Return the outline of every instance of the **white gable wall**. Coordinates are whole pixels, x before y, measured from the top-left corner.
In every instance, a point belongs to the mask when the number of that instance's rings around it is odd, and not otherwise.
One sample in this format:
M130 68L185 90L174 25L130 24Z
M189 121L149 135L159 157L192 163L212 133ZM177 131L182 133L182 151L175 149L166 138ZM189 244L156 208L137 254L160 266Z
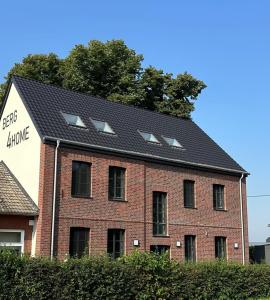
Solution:
M13 83L0 121L0 160L3 160L8 167L36 204L38 204L39 181L40 161L40 152L41 140L36 129Z

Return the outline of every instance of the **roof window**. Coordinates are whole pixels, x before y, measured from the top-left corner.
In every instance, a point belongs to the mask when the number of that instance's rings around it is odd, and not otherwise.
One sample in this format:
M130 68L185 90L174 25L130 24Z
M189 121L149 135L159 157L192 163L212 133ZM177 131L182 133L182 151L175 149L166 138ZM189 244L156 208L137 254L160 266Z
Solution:
M164 137L163 135L163 139L168 143L166 144L170 145L171 147L182 148L184 147L174 138Z
M140 135L144 138L144 140L148 142L160 144L160 143L157 138L156 138L154 134L150 133L146 133L146 132L139 131Z
M85 125L79 116L71 114L65 113L62 112L62 114L64 118L68 125L79 127L83 127L83 128L87 127Z
M97 130L97 131L105 133L114 134L115 134L115 133L108 123L104 121L102 121L91 119L91 120L93 124Z

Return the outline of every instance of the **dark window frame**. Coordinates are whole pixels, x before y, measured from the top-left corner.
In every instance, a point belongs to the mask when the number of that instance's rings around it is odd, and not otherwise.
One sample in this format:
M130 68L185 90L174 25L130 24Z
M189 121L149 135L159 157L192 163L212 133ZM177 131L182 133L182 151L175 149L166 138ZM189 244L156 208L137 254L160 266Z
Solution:
M167 145L171 147L171 148L184 150L183 146L179 143L179 141L175 138L164 136L162 134L162 137L167 144ZM175 141L176 145L173 144Z
M110 200L122 201L126 201L126 168L115 166L109 166L109 174L108 191L108 195ZM119 174L116 173L120 171L120 182L120 186L117 185L118 180L117 176L119 176ZM120 195L118 195L118 194L120 190Z
M71 196L75 198L91 198L91 175L92 177L91 170L91 163L83 161L72 160L72 169L71 188ZM79 173L83 171L77 171L79 172L78 176L80 178L76 178L75 172L74 167L75 169L75 164L79 165L79 167L83 165L88 167L88 174L85 175L87 179L86 180L85 182L78 182L83 179L82 178L83 174ZM82 190L81 190L83 185L87 186L86 187L86 192L82 192Z
M141 135L145 142L150 143L148 144L159 145L161 146L162 145L160 141L158 139L155 134L152 133L139 130L138 131L140 135ZM151 137L147 138L146 136L147 135L149 135ZM151 138L149 138L152 137L154 138L154 140L151 140Z
M97 132L105 135L116 136L117 136L117 135L111 126L107 121L102 121L104 120L90 118L91 121ZM104 129L102 129L98 128L98 123L103 123L104 125ZM109 130L109 131L104 130L107 125Z
M153 194L153 201L152 199L153 207L153 236L167 236L167 218L168 220L167 213L167 194L166 192L162 192L154 191Z
M184 206L186 208L196 208L195 190L195 181L193 180L184 180L183 183L183 188ZM191 192L191 196L187 193ZM192 186L192 189L190 189L190 186Z
M69 255L72 257L80 258L85 255L89 255L89 243L90 229L85 227L70 227L70 236L69 251ZM83 243L85 245L82 247Z
M107 252L109 256L113 259L116 259L124 255L125 251L125 231L124 229L110 228L107 232ZM117 236L119 233L119 237ZM119 245L116 244L118 243Z
M221 236L215 236L215 258L218 259L227 259L227 237Z
M81 129L88 130L88 129L82 119L81 116L73 114L74 113L69 113L61 111L61 113L67 125L67 126L72 127L79 129ZM68 120L68 116L76 117L80 120L81 124L81 125L76 124L72 123Z
M220 184L213 184L213 207L215 210L219 210L224 211L225 209L225 186Z
M196 262L197 260L197 255L196 250L197 252L196 240L196 236L194 235L185 235L184 238L184 245L185 257L185 261L190 262Z

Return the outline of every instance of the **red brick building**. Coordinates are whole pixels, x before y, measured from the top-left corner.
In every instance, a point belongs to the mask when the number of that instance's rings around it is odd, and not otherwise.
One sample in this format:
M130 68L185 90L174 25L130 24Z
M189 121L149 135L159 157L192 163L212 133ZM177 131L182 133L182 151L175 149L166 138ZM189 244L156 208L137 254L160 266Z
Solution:
M12 175L13 184L17 184L18 194L12 196L0 186L0 246L19 247L19 251L30 252L34 255L53 256L61 258L86 254L94 255L108 253L114 257L131 253L134 249L161 252L167 250L174 259L199 261L220 258L242 262L248 260L247 210L246 203L246 178L248 174L192 121L173 117L100 99L19 77L13 77L1 112L0 159L5 170L1 175L8 180L5 172ZM15 202L17 209L8 210ZM19 210L22 205L26 210Z

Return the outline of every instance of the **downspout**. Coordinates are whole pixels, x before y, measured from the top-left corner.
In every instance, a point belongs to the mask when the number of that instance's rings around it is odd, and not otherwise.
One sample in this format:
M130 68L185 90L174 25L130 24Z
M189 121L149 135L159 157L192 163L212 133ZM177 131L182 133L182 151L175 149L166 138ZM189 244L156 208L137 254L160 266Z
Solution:
M52 261L53 259L54 254L53 252L54 248L54 244L55 226L55 212L56 202L57 184L57 174L58 156L58 149L60 144L60 140L57 140L57 144L55 149L54 166L54 173L53 192L53 201L52 212L52 216L51 235L51 246L50 257Z
M245 262L245 243L244 232L244 228L243 211L243 206L242 189L242 179L244 178L244 174L242 174L239 182L240 186L240 211L241 227L241 231L242 249L242 263L244 266Z
M147 227L146 229L147 223L147 207L146 209L147 204L146 191L147 193L146 178L146 162L144 162L144 251L148 250L147 249L147 240L146 242L147 236Z

